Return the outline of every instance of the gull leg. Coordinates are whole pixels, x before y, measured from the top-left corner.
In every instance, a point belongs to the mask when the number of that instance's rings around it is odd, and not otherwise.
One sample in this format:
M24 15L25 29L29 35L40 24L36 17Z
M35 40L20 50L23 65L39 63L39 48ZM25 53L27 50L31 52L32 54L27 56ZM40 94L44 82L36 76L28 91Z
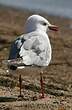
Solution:
M40 79L41 91L41 97L39 98L44 98L44 87L43 76L43 71L41 71L40 74Z
M23 99L22 91L21 93L22 87L22 78L20 73L19 78L19 83L20 89L20 93L18 97L22 97Z

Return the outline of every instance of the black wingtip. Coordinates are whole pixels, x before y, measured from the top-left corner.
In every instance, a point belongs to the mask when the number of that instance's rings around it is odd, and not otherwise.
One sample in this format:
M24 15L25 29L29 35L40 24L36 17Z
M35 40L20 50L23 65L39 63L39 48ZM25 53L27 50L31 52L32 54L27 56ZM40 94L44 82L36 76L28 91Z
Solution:
M18 67L14 65L10 65L9 67L8 65L9 69L14 70L18 69L16 68Z

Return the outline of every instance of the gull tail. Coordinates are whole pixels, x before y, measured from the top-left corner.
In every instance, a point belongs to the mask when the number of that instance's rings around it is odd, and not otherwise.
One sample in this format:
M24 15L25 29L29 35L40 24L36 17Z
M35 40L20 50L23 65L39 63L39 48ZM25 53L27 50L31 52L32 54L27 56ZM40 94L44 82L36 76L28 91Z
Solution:
M23 64L24 66L23 59L21 58L16 58L18 59L14 59L4 60L3 59L2 64L7 65L9 69L14 70L18 69L17 68L21 69L24 68Z

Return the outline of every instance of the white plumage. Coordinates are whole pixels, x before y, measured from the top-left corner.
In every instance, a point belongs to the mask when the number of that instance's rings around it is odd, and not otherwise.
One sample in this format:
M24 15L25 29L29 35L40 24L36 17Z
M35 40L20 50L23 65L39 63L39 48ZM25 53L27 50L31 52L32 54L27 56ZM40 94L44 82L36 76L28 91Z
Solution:
M48 63L49 65L51 59L51 55L52 51L51 52L51 47L50 43L49 38L46 32L47 30L47 29L51 28L49 29L54 29L55 31L56 27L53 26L55 25L52 25L44 18L39 15L33 15L29 17L26 22L25 26L26 34L24 34L17 38L12 44L10 52L9 59L15 59L21 57L23 60L23 64L26 65L31 65L44 66L48 66Z

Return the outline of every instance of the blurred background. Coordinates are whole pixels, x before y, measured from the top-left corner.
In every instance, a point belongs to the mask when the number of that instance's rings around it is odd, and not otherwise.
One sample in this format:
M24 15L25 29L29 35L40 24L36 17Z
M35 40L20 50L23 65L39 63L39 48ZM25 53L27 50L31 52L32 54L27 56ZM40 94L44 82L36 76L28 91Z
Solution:
M55 15L59 15L68 17L72 18L72 13L71 15L72 11L72 0L0 0L0 4L5 4L3 5L11 6L23 9L29 9L33 11L33 10L36 11L40 11L41 9L41 11Z

